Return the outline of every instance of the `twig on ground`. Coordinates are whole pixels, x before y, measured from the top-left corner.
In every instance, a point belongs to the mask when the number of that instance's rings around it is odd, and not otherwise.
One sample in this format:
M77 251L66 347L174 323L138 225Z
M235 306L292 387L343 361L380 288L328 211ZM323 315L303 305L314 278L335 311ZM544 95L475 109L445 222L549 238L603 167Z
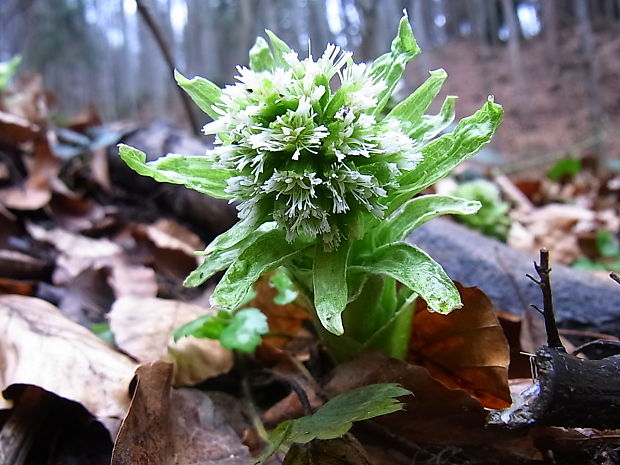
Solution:
M544 316L545 322L545 328L547 335L547 346L565 350L560 338L554 314L553 305L552 292L550 280L550 274L551 270L549 262L549 251L543 247L540 251L540 265L534 262L535 269L541 280L538 280L529 274L526 276L540 286L543 297L543 311L534 306L532 306Z

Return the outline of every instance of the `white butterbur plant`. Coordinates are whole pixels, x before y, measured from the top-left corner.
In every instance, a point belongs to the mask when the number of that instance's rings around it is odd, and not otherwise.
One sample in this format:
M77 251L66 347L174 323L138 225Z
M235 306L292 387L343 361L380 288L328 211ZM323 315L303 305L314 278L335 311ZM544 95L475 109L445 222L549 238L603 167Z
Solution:
M406 63L420 52L405 14L389 52L369 64L354 64L351 53L331 44L316 61L311 55L304 59L268 30L268 42L259 37L250 52L249 67L238 67L236 82L221 89L201 76L189 79L176 72L177 82L213 120L204 126L203 133L214 137L214 147L203 156L169 155L147 164L144 153L121 144L120 155L133 170L161 181L181 184L216 198L236 202L240 221L209 244L204 252L205 260L184 282L189 286L198 286L219 271L227 270L211 297L213 305L234 313L259 276L276 269L283 270L307 300L319 333L334 359L345 360L365 348L379 349L393 356L403 357L407 347L414 299L424 298L430 310L445 313L461 307L459 292L441 267L425 253L404 240L414 228L441 214L473 214L479 209L479 202L438 195L416 196L486 144L502 121L502 109L490 98L477 113L460 121L451 133L442 134L453 121L455 97L447 97L437 114L425 114L447 76L443 70L432 71L429 78L412 94L386 114L382 112L403 73Z

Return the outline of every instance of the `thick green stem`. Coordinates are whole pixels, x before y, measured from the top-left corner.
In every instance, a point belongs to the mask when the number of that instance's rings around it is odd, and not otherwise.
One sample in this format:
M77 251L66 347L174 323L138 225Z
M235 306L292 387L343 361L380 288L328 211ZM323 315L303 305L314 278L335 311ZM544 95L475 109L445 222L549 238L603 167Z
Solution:
M378 275L370 275L367 280L360 295L353 301L348 304L343 314L343 321L345 329L345 334L358 341L365 341L369 338L383 325L386 320L383 309L381 307L383 291L385 283L385 277Z
M339 363L352 359L365 350L376 350L395 358L405 359L407 353L414 307L415 295L409 293L406 299L397 296L395 279L378 275L369 274L360 295L348 304L343 314L344 334L340 336L333 335L323 327L313 307L311 274L297 273L289 269L288 274L304 298L305 303L309 310L318 335L334 362Z

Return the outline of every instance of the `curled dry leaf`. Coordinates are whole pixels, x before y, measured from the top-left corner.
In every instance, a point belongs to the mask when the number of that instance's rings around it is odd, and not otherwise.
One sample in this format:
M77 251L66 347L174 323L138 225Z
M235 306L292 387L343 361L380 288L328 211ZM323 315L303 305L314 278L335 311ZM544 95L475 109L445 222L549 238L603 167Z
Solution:
M55 284L64 284L88 268L98 268L109 264L122 253L122 249L118 245L107 239L102 238L94 239L59 228L47 230L40 226L32 223L27 226L28 231L34 239L52 244L58 250L59 254L53 278Z
M469 452L502 463L529 463L528 460L540 460L540 452L534 447L532 435L517 436L508 432L490 429L485 426L487 412L479 402L462 389L449 389L437 380L423 367L387 357L378 353L366 353L359 358L336 367L326 389L335 394L373 383L399 383L402 387L411 391L414 395L401 398L405 404L404 410L373 419L389 431L389 436L393 438L404 438L414 443L458 446L463 448Z
M484 428L486 413L480 402L470 396L463 389L449 389L429 374L426 368L395 359L376 353L367 353L356 359L338 366L327 386L327 390L335 394L347 391L363 385L396 382L414 394L403 399L406 405L403 411L373 420L385 425L395 434L406 437L414 442L438 444L451 444L456 445L481 443L485 441L485 433Z
M143 363L153 362L162 359L175 362L175 384L195 384L209 378L229 371L233 364L233 357L231 352L223 348L219 342L211 339L198 339L191 337L184 338L174 343L172 337L173 331L184 324L197 318L211 311L203 307L178 301L155 298L145 298L126 297L116 300L109 314L110 327L115 337L116 344L124 351Z
M142 224L135 225L131 229L131 234L139 244L145 246L145 251L152 256L153 266L158 274L173 282L182 282L189 273L194 270L199 263L201 259L193 252L204 249L204 245L196 235L175 221L167 219L161 219L150 225Z
M24 158L24 162L27 168L28 176L22 185L0 189L0 202L7 207L18 210L37 210L48 204L51 198L54 185L64 187L58 177L60 169L60 163L58 159L52 152L47 137L43 134L39 133L33 141L33 158Z
M94 239L60 228L47 230L36 224L28 224L28 230L34 239L52 244L59 252L55 269L53 275L53 280L56 285L68 285L85 272L95 272L104 268L111 268L108 279L108 283L112 288L117 299L125 296L148 297L154 297L158 290L155 273L152 269L139 265L131 264L120 246L108 239L102 238Z
M413 319L413 327L408 360L423 366L437 379L447 387L464 389L481 402L485 407L498 409L508 407L511 402L510 392L508 384L508 367L510 360L510 348L491 302L481 290L473 287L463 287L458 285L463 307L447 315L428 312L425 304L420 302Z
M0 387L2 391L13 384L25 384L38 386L59 396L78 402L108 427L113 436L129 405L128 388L136 365L125 356L119 353L85 328L66 319L56 307L40 299L21 296L0 296L0 359L4 361L0 367Z
M140 366L136 372L138 382L131 406L119 432L114 449L111 465L183 465L190 464L213 465L246 465L250 460L249 452L231 426L227 416L229 412L226 408L220 406L204 392L191 389L171 389L173 366L162 361L151 364Z
M0 111L0 139L1 141L10 145L15 146L27 141L33 139L40 130L38 126L19 116Z
M108 283L106 270L89 268L83 271L69 282L63 289L63 294L57 305L64 315L76 322L86 327L105 321L105 315L109 310L114 300L114 293Z
M194 251L203 249L204 245L198 236L175 221L168 219L161 219L150 225L141 225L136 228L142 231L158 248L182 251L190 256L195 257Z
M4 396L12 401L13 406L10 412L2 412L6 418L0 431L0 463L9 465L41 464L52 465L70 464L79 465L109 465L113 444L109 431L99 422L80 404L31 385L13 385L3 392Z

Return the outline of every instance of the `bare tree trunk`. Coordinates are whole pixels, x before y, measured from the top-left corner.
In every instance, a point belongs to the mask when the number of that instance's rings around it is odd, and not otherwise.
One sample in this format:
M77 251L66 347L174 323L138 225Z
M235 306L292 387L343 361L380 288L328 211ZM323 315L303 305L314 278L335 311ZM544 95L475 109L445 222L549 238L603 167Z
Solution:
M600 96L599 79L597 70L594 64L595 48L591 25L587 0L574 0L574 5L578 31L582 47L582 53L586 70L586 78L588 94L588 106L592 125L591 129L595 138L596 142L593 148L597 157L599 171L604 168L605 156L603 149L603 111Z
M560 72L558 57L558 27L557 20L556 3L553 1L542 1L542 12L543 28L546 44L547 61L550 65L554 76L559 77L559 70Z
M501 4L506 21L509 34L508 43L508 51L510 64L511 68L512 80L515 86L518 101L525 101L526 90L524 72L520 46L520 30L518 20L515 11L513 0L502 0ZM526 122L525 114L522 108L515 108L516 114L522 124Z

